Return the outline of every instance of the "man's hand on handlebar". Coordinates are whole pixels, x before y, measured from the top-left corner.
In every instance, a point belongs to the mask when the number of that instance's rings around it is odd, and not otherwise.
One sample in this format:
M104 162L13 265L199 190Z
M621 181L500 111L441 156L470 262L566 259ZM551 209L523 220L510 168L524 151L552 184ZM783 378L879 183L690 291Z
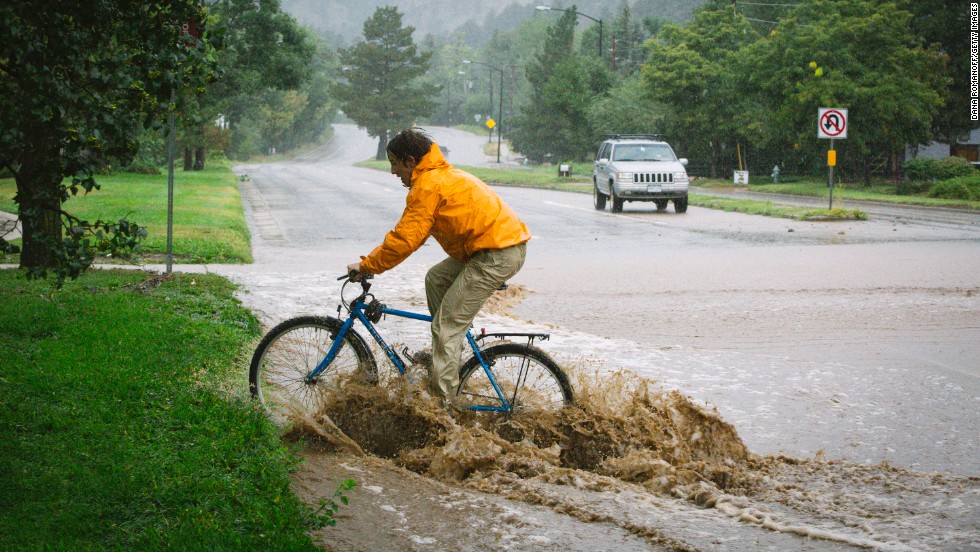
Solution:
M361 271L360 268L360 262L354 263L347 266L348 275L347 275L349 280L353 282L358 282L371 276L370 275Z

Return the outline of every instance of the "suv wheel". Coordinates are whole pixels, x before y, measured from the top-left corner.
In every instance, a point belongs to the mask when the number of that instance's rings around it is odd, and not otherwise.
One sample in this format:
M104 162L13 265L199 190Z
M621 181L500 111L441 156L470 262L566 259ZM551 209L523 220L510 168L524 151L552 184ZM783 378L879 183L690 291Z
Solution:
M668 200L655 200L655 204L657 209L662 211L666 209L668 204Z
M687 211L688 203L688 196L685 195L683 198L677 198L672 200L674 205L674 209L676 213L684 213Z
M611 212L616 213L622 212L623 208L624 200L617 197L615 193L614 186L610 183L610 191L609 198L611 202Z
M594 191L593 195L594 203L594 208L597 210L604 210L606 202L606 197L603 193L599 191L597 184L594 179Z

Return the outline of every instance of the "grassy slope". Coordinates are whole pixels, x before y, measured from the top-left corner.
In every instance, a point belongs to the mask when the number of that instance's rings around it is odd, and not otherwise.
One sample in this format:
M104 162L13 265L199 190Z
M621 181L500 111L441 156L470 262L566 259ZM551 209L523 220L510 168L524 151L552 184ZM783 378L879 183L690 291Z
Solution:
M218 276L177 274L156 286L139 286L148 276L138 271L91 271L51 298L51 283L25 281L22 271L0 270L0 474L0 549L201 549L314 549L302 524L309 514L289 490L288 469L297 461L282 445L275 429L245 395L246 352L259 331L257 321L232 297L233 285Z

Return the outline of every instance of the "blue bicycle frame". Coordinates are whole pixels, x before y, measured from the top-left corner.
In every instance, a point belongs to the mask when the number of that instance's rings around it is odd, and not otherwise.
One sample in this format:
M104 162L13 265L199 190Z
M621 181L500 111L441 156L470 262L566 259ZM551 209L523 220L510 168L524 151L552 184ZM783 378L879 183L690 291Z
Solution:
M355 320L359 320L383 350L389 359L403 376L407 373L405 363L394 350L388 345L364 312L367 304L360 300L355 300L350 307L350 315L342 326L326 355L306 378L308 382L313 380L333 362L343 344L344 338L353 326ZM469 405L469 409L477 411L485 411L508 412L512 407L505 397L490 369L489 365L480 353L479 345L471 332L467 331L466 338L474 354L479 361L495 392L501 404L497 406ZM431 316L381 306L380 313L384 315L388 315L428 322L433 321ZM516 335L532 335L530 334L512 334Z

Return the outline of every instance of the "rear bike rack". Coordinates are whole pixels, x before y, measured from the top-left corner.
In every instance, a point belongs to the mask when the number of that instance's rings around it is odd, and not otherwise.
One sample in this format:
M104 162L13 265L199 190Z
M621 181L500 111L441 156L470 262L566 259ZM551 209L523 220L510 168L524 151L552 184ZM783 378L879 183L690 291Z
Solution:
M498 338L523 337L527 339L527 345L532 346L536 338L542 341L550 340L550 334L546 333L522 332L499 332L487 333L485 328L481 330L480 334L474 337L475 341L479 342L489 337Z

